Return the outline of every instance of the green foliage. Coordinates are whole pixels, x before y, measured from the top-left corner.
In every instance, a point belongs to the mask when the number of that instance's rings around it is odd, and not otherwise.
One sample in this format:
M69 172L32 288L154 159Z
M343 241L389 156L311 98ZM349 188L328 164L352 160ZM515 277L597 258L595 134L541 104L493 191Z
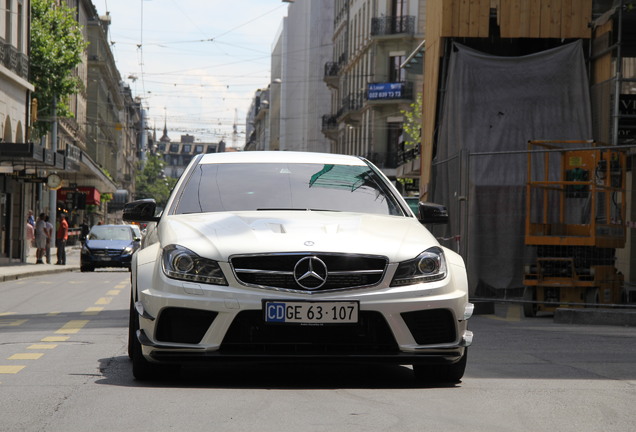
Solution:
M57 100L57 117L68 117L72 115L64 101L70 96L82 90L82 82L74 73L75 69L82 61L83 55L88 45L83 36L81 27L75 19L76 12L74 8L69 8L64 1L58 6L56 0L31 0L31 48L30 55L31 81L35 88L34 96L38 101L38 118L44 118L34 124L34 136L43 136L50 128L50 122L46 121L53 114L53 101Z
M171 191L177 183L177 179L165 176L164 171L165 163L161 157L150 153L142 169L138 170L136 177L136 195L135 199L153 198L157 203L158 207L165 207Z
M405 134L405 149L410 149L408 148L419 146L421 142L421 133L423 108L422 105L422 94L418 93L415 101L410 106L411 109L407 111L403 110L401 112L405 117L405 121L403 127Z

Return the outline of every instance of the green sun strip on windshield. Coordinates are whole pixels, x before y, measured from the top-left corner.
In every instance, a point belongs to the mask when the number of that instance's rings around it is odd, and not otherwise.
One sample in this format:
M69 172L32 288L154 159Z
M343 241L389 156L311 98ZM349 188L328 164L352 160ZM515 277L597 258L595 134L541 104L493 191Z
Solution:
M327 164L318 172L311 176L309 183L309 187L319 187L350 190L352 192L363 186L366 182L367 173L363 172L361 174L359 167L342 165L336 166L332 164Z

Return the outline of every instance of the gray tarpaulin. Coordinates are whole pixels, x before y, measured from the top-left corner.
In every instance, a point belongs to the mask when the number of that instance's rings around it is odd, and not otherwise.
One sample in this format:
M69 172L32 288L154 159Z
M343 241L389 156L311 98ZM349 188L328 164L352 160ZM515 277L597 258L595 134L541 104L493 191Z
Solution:
M581 41L523 57L502 57L487 55L456 43L450 59L435 158L433 162L431 201L447 204L452 222L436 235L460 240L445 243L463 255L467 263L471 293L475 295L477 288L501 289L521 287L528 250L524 245L525 191L528 156L504 152L527 150L529 140L588 140L592 138L591 113L588 80ZM504 153L493 155L475 155L484 152Z

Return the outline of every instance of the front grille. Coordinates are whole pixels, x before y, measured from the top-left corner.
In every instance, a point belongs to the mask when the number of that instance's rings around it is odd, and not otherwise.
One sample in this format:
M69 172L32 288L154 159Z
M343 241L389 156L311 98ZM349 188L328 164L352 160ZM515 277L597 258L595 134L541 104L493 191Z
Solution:
M92 249L91 252L93 256L103 256L116 257L121 255L123 251L122 250L114 249Z
M307 292L319 292L366 287L379 284L383 277L388 261L387 257L362 255L316 253L317 254L297 253L277 254L238 256L234 256L230 258L231 265L238 280L245 285L277 289L283 289ZM325 267L325 273L314 280L309 278L302 280L299 284L299 277L306 271L298 269L297 264L302 261L309 259ZM318 269L314 268L318 274Z
M199 343L218 314L217 312L183 308L167 308L162 310L158 318L158 322L156 332L156 337L157 341L163 342L197 344Z
M238 314L227 332L220 348L221 354L277 354L281 355L360 354L393 354L400 351L389 327L381 313L369 311L360 311L359 322L355 324L315 326L311 325L271 324L265 323L262 311L243 311Z
M402 313L401 315L414 338L417 344L421 345L445 343L453 343L456 339L456 333L455 322L451 311L444 309L435 309L431 310L426 310Z

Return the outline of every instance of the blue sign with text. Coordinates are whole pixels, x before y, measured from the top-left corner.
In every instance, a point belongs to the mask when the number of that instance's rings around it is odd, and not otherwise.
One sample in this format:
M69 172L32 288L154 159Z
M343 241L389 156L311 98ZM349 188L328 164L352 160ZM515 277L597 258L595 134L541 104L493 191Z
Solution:
M381 100L400 99L403 97L404 83L400 82L395 83L374 83L368 84L368 94L367 96L368 100Z

